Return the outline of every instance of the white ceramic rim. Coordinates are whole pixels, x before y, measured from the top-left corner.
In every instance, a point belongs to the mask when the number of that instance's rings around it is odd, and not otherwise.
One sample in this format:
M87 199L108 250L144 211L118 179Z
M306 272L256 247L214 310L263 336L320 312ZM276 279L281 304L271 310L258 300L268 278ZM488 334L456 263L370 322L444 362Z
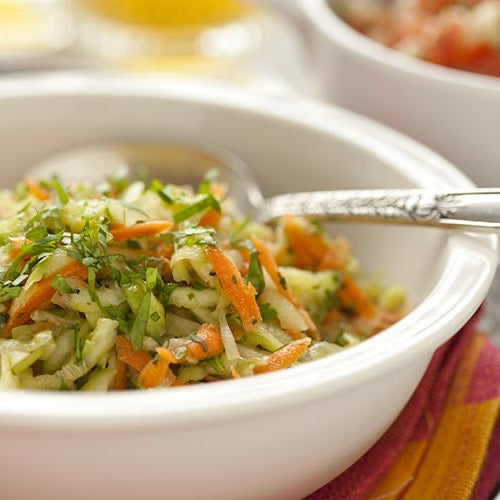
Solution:
M471 317L487 294L496 266L498 242L495 236L454 233L448 237L446 268L437 285L427 298L404 319L381 334L329 359L324 359L289 370L239 380L186 388L102 394L81 394L26 392L2 392L0 400L0 425L26 429L55 428L75 431L102 430L109 431L126 428L140 429L147 432L158 426L174 428L220 423L226 420L279 411L349 390L354 386L369 381L372 377L392 371L397 374L397 369L423 352L431 352L455 333ZM350 112L308 101L291 101L248 94L227 86L210 86L186 80L157 82L138 79L79 77L58 75L0 81L0 100L38 96L127 96L148 99L172 99L203 104L216 108L225 108L342 135L363 147L382 155L406 160L410 170L412 159L421 162L419 174L413 177L420 186L467 188L473 184L446 161L424 147L394 131ZM470 263L471 251L484 257L483 271L479 272ZM462 294L456 294L464 275L471 276L472 285Z
M358 32L352 28L335 13L334 9L330 7L327 0L300 0L300 8L316 29L321 30L323 34L333 39L347 51L352 52L385 67L390 67L402 72L456 86L480 90L489 90L500 92L500 78L441 66L417 59L387 47Z

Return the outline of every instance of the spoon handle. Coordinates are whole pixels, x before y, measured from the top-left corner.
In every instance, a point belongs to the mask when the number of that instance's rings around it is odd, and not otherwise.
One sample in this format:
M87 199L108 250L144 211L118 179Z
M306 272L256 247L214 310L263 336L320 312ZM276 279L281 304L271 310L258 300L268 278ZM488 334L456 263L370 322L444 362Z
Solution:
M462 192L439 192L413 189L403 190L354 190L324 191L304 193L294 193L277 196L266 200L256 214L259 220L268 221L287 214L307 216L325 220L372 222L433 226L466 229L487 229L491 230L500 228L500 188L490 188L488 189L474 189Z

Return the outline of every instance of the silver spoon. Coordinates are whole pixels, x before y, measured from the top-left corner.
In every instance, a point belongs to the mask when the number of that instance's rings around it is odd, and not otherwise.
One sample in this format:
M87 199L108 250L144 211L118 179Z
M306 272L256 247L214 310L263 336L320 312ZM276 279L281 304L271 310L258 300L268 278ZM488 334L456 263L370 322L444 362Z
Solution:
M169 183L197 185L210 168L218 168L221 181L227 183L233 198L242 211L252 211L258 221L267 222L286 214L308 216L325 220L390 223L476 230L494 230L500 228L500 188L474 189L456 192L415 189L385 189L324 191L286 194L264 199L250 170L238 157L219 149L160 142L133 141L129 142L95 143L66 150L47 157L30 168L26 174L34 178L46 178L56 174L65 182L98 182L121 167L127 167L132 174L137 173L138 168L145 167L151 175Z

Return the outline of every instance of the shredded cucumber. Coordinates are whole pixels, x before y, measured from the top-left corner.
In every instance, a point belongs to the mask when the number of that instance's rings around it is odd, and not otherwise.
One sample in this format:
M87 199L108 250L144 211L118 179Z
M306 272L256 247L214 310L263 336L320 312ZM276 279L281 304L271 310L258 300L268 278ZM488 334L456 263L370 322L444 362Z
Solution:
M335 297L342 284L341 274L336 271L328 271L314 272L288 267L283 267L279 270L285 278L287 283L292 289L295 295L301 303L308 311L315 322L320 323L322 322L327 312L332 308Z
M43 369L45 373L52 374L61 368L64 364L68 362L74 352L75 340L75 333L71 330L66 330L57 337L55 339L55 347L53 350L52 354L43 361Z
M378 303L380 307L390 312L395 312L401 309L404 304L406 300L406 290L400 286L394 285L385 289L381 294L378 300Z
M166 323L164 307L152 292L146 329L147 334L156 339L158 339L165 334L165 327ZM134 315L137 315L142 300L146 292L146 283L139 281L134 284L122 287L126 299Z
M269 331L265 324L261 324L255 331L247 332L245 335L245 340L249 342L252 345L257 347L258 346L262 347L268 351L273 352L281 348L284 344Z
M30 288L33 284L50 275L54 275L59 270L73 261L66 252L57 250L46 259L36 265L25 283L24 290Z
M19 380L13 372L12 368L12 364L8 353L3 351L0 355L0 389L6 390L10 390L19 389L21 385Z
M82 200L71 200L60 209L61 222L72 231L78 233L82 232L86 224L95 224L102 221L106 216L107 205L105 201L94 199L86 199Z
M282 328L303 331L307 330L307 325L303 317L294 305L289 301L279 292L268 287L267 286L263 293L259 297L259 304L269 304L272 308L276 310L279 322Z
M82 353L82 361L77 361L74 357L61 368L53 374L45 374L34 377L24 371L23 378L23 386L28 388L52 390L59 389L62 383L67 385L71 384L88 373L98 364L109 355L114 346L118 325L116 321L105 318L100 318L97 323L96 328L89 334L89 338L85 341Z
M28 368L44 354L49 347L54 348L54 344L51 331L44 331L38 333L30 340L24 342L14 339L4 340L0 340L0 352L8 355L10 368L16 376Z
M173 313L166 313L165 318L165 334L169 336L181 337L185 337L197 331L200 327L200 323L195 322Z
M214 307L217 305L219 298L219 292L211 289L197 290L191 287L179 286L172 293L170 297L169 303L178 307L182 307L190 309L201 307L203 308L210 307Z
M86 383L82 386L81 390L86 391L103 392L108 391L114 380L116 376L116 368L109 367L95 370L88 379Z
M182 383L194 382L202 380L205 378L208 372L206 366L201 364L193 365L188 364L182 366L179 370L177 376L177 380Z

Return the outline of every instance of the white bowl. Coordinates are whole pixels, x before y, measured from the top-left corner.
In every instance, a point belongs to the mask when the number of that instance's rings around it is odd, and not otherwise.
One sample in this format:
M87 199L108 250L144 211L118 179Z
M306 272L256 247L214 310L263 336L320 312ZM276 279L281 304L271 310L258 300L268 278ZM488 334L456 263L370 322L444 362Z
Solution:
M498 132L500 128L500 79L443 67L418 60L386 47L357 32L340 19L329 6L327 0L303 0L300 7L312 26L310 31L313 56L324 96L333 102L381 121L423 142L443 155L464 171L477 183L485 186L500 185L500 146L498 140Z
M0 470L1 498L31 499L146 498L289 499L303 497L334 477L360 457L386 430L414 391L435 349L453 335L472 315L486 295L497 261L497 238L490 236L408 228L343 225L336 230L349 236L367 271L385 270L387 279L407 285L414 308L407 317L381 334L341 354L286 371L246 379L178 389L91 395L87 394L6 392L0 396L0 439L4 456ZM121 138L159 138L217 145L239 155L254 171L267 194L315 188L399 187L468 188L472 184L448 163L412 141L350 113L305 102L279 102L224 87L218 88L181 81L146 82L49 77L0 82L0 149L2 157L2 184L11 185L31 162L55 150L91 140Z

